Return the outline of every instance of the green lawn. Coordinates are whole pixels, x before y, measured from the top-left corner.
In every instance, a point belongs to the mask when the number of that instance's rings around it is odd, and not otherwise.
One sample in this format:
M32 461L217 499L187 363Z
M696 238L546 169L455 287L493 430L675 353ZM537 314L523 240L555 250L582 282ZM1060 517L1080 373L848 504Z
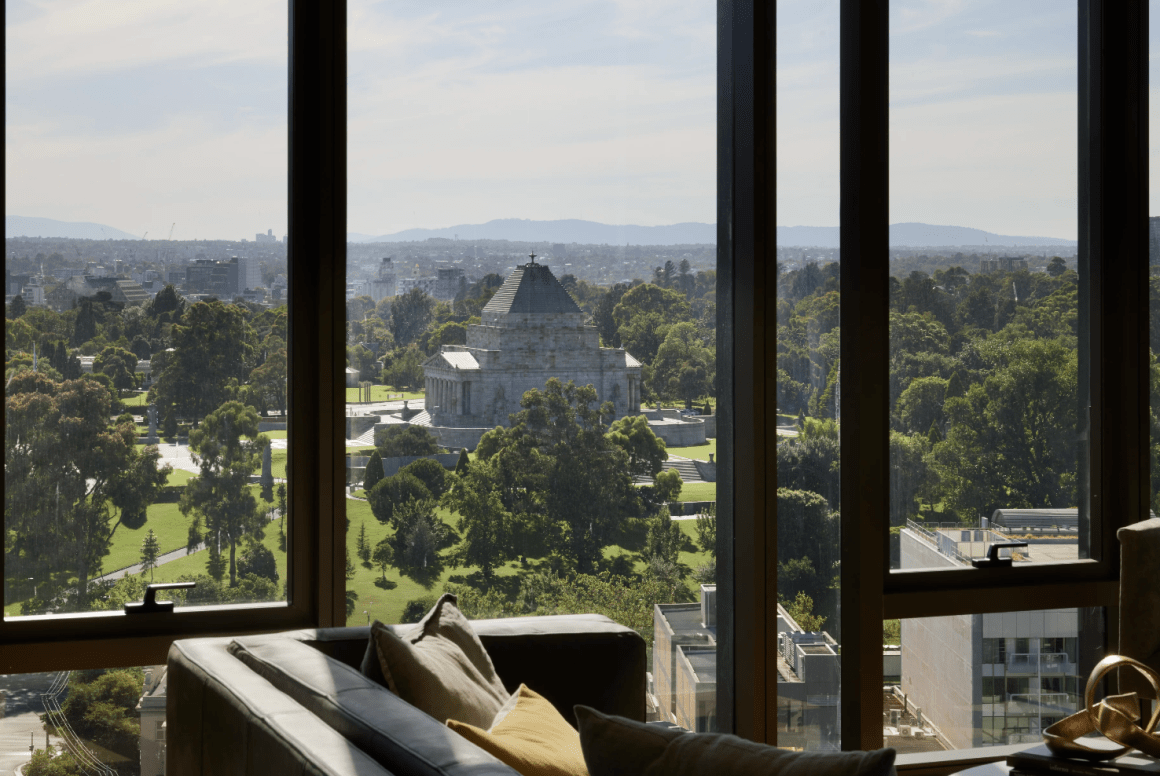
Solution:
M679 497L679 501L716 501L716 482L694 482L683 484Z
M162 554L185 546L188 534L189 518L181 514L176 503L152 504L147 509L147 519L144 525L137 529L130 529L123 525L118 526L113 535L109 554L103 558L102 570L105 574L139 563L141 545L149 530L153 530L158 539Z
M716 437L708 440L706 444L686 447L668 447L667 451L672 454L678 455L683 457L701 460L707 462L711 453L716 461L717 443Z
M180 576L206 574L206 563L208 559L208 550L204 549L158 567L154 572L154 582L176 581ZM275 520L267 524L265 536L261 543L272 551L277 563L280 585L286 582L286 565L287 553L279 550L279 522ZM228 548L223 548L223 553L228 557ZM241 546L237 552L241 554Z
M122 392L121 397L121 403L127 407L142 407L147 406L147 392L125 394L127 393Z
M407 391L400 391L386 385L372 385L371 390L371 400L377 402L395 400L412 400L421 399L425 396L423 392ZM348 387L346 391L346 403L359 403L359 389Z

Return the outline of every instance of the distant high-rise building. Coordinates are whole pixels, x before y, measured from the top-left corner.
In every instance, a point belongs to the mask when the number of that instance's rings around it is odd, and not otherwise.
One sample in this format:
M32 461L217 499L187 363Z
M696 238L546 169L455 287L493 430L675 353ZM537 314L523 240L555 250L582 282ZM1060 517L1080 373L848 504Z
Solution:
M463 269L459 268L452 268L444 269L442 268L437 270L437 275L433 297L443 300L450 300L454 298L460 287L460 279L464 277Z
M397 287L397 277L394 271L392 257L384 257L379 267L378 277L370 281L369 295L376 303L387 297L395 296Z
M262 243L272 243L277 242L277 238L272 234L272 229L268 229L266 234L259 233L255 235L255 242Z

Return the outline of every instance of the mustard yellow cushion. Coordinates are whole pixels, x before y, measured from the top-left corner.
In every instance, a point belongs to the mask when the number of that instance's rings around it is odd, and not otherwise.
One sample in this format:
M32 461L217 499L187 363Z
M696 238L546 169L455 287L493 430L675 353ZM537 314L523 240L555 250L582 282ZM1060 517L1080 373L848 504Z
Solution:
M524 776L588 776L580 743L579 735L548 700L521 684L497 715L488 731L450 718L447 725Z

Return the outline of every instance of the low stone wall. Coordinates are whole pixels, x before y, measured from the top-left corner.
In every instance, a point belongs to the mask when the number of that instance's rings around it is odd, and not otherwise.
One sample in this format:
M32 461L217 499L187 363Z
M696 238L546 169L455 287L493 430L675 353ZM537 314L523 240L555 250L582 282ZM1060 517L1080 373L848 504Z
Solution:
M706 462L696 459L692 459L694 465L703 481L708 482L716 482L716 462Z
M664 422L649 421L649 428L670 447L683 447L701 445L706 443L705 424L699 416L692 416L683 418L675 419L666 418Z
M702 416L695 416L705 424L705 434L707 438L717 438L716 427L717 415L700 415Z
M287 423L283 421L282 422L266 421L259 421L259 433L262 433L270 431L283 431L287 430Z

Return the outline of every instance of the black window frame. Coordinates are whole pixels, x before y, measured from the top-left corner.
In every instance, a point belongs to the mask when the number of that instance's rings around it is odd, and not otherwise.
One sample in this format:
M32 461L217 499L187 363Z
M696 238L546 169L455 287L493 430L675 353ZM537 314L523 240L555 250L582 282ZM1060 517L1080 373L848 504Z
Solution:
M0 619L0 672L4 673L164 664L172 640L185 637L265 632L345 623L344 426L345 393L341 376L345 367L346 77L346 5L292 0L288 3L289 56L288 103L289 319L289 509L288 602L280 603L204 607L166 614L128 616L118 611ZM0 579L4 571L0 552Z
M841 0L841 210L842 287L862 290L843 299L842 490L859 496L845 500L842 512L843 749L881 747L881 620L1022 609L1049 598L1077 607L1102 607L1115 622L1119 559L1114 528L1148 509L1147 261L1114 261L1114 256L1147 257L1147 3L1142 0L1080 0L1080 236L1092 277L1090 300L1092 387L1091 493L1101 560L1023 570L890 573L888 558L888 290L887 0ZM346 4L289 0L290 58L289 116L291 503L290 603L209 610L130 620L119 613L0 621L0 670L6 673L160 663L174 638L344 624L345 616L344 404L346 157ZM776 310L776 161L776 2L718 0L718 349L720 382L719 497L719 728L756 740L776 743ZM997 746L980 755L971 751L899 758L899 771L935 773L1002 756ZM1117 629L1107 629L1111 649Z

